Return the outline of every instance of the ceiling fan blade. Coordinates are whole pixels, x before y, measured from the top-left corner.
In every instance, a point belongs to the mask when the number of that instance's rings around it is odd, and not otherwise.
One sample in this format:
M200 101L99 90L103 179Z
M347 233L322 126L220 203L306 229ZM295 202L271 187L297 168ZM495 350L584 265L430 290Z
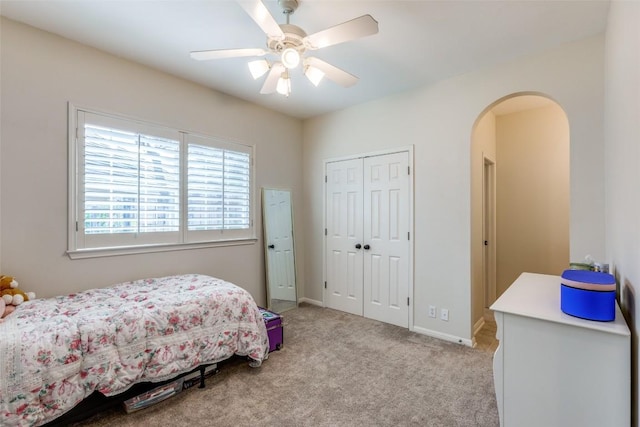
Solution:
M359 78L345 71L330 64L315 57L307 57L305 60L305 65L314 67L322 71L328 79L329 79L344 87L349 87L354 85L358 82Z
M216 50L194 51L190 53L192 58L198 60L208 60L217 59L232 58L254 56L263 56L268 53L266 50L259 48L241 48L239 49L222 49Z
M360 17L329 28L325 30L309 35L302 40L308 49L317 49L338 44L344 42L371 35L378 33L378 23L374 18L369 15L364 15Z
M260 91L261 94L268 94L276 92L277 84L278 80L281 76L281 74L285 71L285 67L280 63L274 63L271 68Z
M260 0L236 0L240 5L258 25L268 36L278 39L284 39L284 33L275 19Z

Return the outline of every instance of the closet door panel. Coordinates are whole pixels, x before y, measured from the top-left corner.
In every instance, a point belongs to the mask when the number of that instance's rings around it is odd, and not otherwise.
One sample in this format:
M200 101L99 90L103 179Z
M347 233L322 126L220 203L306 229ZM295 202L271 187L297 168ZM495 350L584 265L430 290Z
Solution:
M325 302L328 307L358 315L363 315L363 256L362 249L357 248L358 243L362 248L362 226L363 216L362 183L362 159L349 160L327 163L326 170L326 256L326 276L327 282L325 296Z
M370 249L364 251L364 287L363 291L364 305L364 316L403 327L408 327L409 266L409 156L406 152L364 158L364 173L363 193L364 203L364 230L363 239Z

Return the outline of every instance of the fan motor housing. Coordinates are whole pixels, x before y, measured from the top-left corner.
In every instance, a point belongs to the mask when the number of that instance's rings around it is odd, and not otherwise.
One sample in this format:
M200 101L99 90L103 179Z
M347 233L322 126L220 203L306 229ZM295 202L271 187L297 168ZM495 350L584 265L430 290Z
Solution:
M274 52L279 53L288 48L292 48L298 50L301 54L304 50L303 38L307 36L304 30L297 26L292 24L279 24L285 36L283 40L276 39L269 37L267 39L267 45L270 50Z

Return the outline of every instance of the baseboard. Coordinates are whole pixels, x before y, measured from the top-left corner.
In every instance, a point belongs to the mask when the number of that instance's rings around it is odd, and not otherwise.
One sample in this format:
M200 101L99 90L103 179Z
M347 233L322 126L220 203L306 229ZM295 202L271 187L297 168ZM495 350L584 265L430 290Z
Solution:
M317 306L322 307L324 307L323 302L321 301L316 300L308 298L303 297L298 299L298 303L306 303Z
M467 339L435 331L420 327L414 326L411 330L414 332L436 338L455 343L464 345L469 347L473 347L473 340Z
M472 339L472 345L471 345L474 349L477 345L476 334L480 331L485 324L486 323L484 317L481 317L474 325Z
M475 324L473 330L473 336L475 336L482 328L485 324L485 322L484 317L481 317Z

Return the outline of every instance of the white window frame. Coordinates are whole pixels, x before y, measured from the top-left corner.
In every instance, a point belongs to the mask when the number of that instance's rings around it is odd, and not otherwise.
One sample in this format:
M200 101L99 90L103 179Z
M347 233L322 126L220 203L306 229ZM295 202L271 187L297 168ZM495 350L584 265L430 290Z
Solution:
M68 123L69 127L68 150L69 157L68 172L68 256L72 259L77 259L141 253L159 252L209 247L253 244L257 241L255 226L255 150L254 146L197 134L121 115L78 106L68 103ZM83 176L83 161L82 152L84 145L84 128L80 129L86 115L98 116L101 124L114 123L113 127L122 130L133 129L137 132L145 132L151 135L176 139L180 144L180 226L178 232L150 233L142 237L127 233L100 236L91 243L87 244L83 230L83 211L80 180ZM249 229L226 229L202 231L189 231L187 225L187 150L189 144L207 145L217 148L247 153L250 157L249 210ZM97 247L95 240L102 242Z

